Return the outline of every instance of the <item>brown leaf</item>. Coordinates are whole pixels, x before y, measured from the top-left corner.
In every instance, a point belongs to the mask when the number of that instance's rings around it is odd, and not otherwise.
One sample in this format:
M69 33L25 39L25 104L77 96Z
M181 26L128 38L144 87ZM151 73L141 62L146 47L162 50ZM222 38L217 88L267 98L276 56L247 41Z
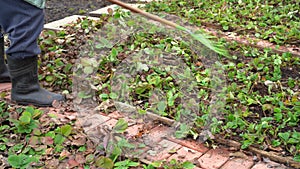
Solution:
M32 146L32 147L37 145L38 143L39 145L39 137L35 136L31 136L33 137L30 137L29 141L29 145Z
M85 158L83 154L76 154L75 159L77 162L81 164L85 163L86 159L85 161Z
M57 159L52 159L50 160L45 162L45 167L49 169L56 169L59 164L59 160Z
M45 136L47 137L43 137L42 136L41 141L44 145L53 145L54 141L51 137Z
M72 168L73 168L80 165L80 163L79 163L75 160L73 159L69 159L71 160L68 160L69 167Z
M237 147L229 147L229 150L232 151L238 151L240 149Z
M113 9L112 8L108 8L107 11L109 15L112 15L113 13Z
M15 111L11 111L9 115L10 118L12 119L16 119L16 121L19 117L19 114Z
M35 151L41 151L46 149L47 147L47 145L40 145L42 146L33 147Z
M45 154L48 155L52 155L53 153L53 148L48 148L45 150Z
M269 146L268 148L273 151L279 152L283 151L282 147L275 147Z
M57 109L61 108L61 103L59 101L55 100L52 102L52 107Z
M67 169L69 166L67 162L61 162L57 167L57 169Z
M246 154L240 151L238 151L236 152L230 153L229 156L231 157L240 158L247 159L248 157Z
M76 116L74 115L67 115L66 118L72 121L76 120Z
M65 150L63 150L60 154L60 158L64 159L64 158L68 157L71 153L69 151Z
M103 139L103 146L106 151L111 140L112 139L110 134L109 134L105 135L105 137Z
M82 126L81 122L79 121L81 120L76 120L74 125L78 128L81 128Z
M85 145L86 142L86 138L82 136L80 137L79 137L76 139L72 140L72 144L71 142L72 145L80 146Z

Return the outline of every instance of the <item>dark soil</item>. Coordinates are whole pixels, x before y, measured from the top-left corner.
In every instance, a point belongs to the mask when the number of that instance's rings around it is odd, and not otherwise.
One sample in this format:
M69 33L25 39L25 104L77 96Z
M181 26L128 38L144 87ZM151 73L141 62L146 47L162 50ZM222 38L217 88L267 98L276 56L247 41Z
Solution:
M83 15L88 15L89 11L90 12L112 4L109 1L105 0L69 0L65 1L57 0L47 0L46 2L45 15L46 13L45 19L45 23L48 23L69 16L78 14ZM133 3L137 1L131 0L123 0L123 2Z

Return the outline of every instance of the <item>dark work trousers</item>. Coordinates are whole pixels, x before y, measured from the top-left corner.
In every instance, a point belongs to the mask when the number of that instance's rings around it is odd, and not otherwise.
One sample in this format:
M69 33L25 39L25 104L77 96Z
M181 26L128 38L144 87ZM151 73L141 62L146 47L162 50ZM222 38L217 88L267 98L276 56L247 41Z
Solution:
M41 53L41 51L37 43L37 40L43 28L44 22L44 13L43 9L38 8L22 0L0 0L0 26L3 30L3 32L8 34L8 37L10 41L10 45L6 52L8 55L14 59L20 59L34 56Z

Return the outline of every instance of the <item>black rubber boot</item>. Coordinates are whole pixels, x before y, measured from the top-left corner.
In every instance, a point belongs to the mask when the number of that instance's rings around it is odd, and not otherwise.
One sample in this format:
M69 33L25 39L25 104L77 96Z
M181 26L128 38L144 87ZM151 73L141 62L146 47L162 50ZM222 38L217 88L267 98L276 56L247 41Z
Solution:
M4 38L1 32L0 33L0 83L10 82L11 81L8 70L6 63L5 65L4 54Z
M54 100L61 101L65 100L62 95L53 93L46 90L40 87L38 79L37 64L37 56L28 58L22 59L13 59L10 57L8 57L8 66L12 81L11 100L19 104L26 105L32 105L40 107L51 107Z

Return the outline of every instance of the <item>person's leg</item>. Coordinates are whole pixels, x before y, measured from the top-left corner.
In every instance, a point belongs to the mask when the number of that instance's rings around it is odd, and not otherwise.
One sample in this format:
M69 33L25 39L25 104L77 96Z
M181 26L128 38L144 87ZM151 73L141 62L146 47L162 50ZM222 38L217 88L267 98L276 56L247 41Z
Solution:
M57 94L47 91L39 86L37 68L37 55L40 54L40 49L37 43L37 39L43 29L44 11L22 0L11 0L9 1L0 1L0 24L6 33L8 33L10 41L10 46L6 52L7 56L9 70L12 82L11 99L20 104L31 104L37 106L51 106L53 101L56 100L60 101L64 99L62 95Z
M7 32L10 42L10 47L6 50L6 54L15 59L22 59L27 57L31 57L37 55L41 53L40 49L37 43L37 40L43 28L44 22L44 13L43 9L40 9L22 0L12 0L8 1L0 1L0 25L6 34Z
M4 37L2 33L1 32L1 26L0 29L0 83L10 82L10 78L7 66L5 63L4 52Z

